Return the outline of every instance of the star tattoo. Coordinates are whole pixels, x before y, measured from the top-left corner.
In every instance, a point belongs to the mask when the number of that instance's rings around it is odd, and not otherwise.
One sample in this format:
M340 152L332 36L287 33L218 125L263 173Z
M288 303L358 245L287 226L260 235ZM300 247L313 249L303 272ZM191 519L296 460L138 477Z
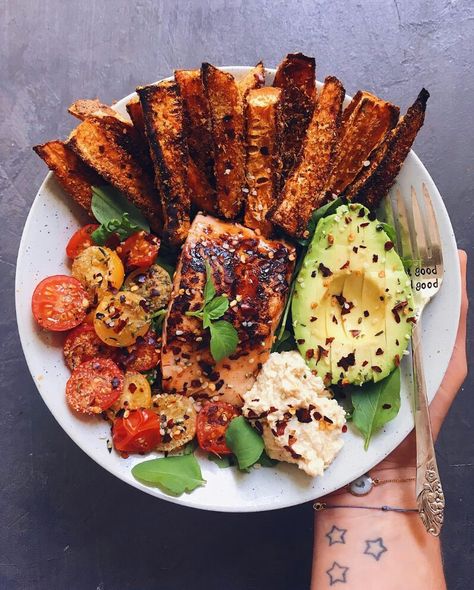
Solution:
M374 540L365 540L366 546L364 553L368 555L372 555L376 561L380 561L379 560L383 553L387 551L387 549L384 545L381 537Z
M333 563L330 569L326 571L326 572L329 577L329 585L332 586L339 582L343 583L347 582L346 575L349 568L344 566L339 565L337 562L333 562Z
M338 528L337 526L333 525L331 530L325 535L329 541L329 546L340 543L345 545L345 540L344 536L347 531L347 529Z

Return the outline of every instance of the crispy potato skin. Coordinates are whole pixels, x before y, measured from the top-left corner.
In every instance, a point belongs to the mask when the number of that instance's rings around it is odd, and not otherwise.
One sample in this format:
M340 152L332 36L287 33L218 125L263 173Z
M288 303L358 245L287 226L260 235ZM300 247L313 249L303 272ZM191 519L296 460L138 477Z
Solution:
M67 142L68 146L88 165L113 186L119 190L142 211L155 232L160 233L162 228L161 210L158 195L154 186L152 178L136 156L137 150L132 126L113 117L95 116L89 117L73 130Z
M282 173L280 187L281 189L285 180L299 160L303 141L314 110L316 99L316 86L315 82L316 70L315 58L305 56L301 53L288 54L279 66L275 75L273 86L283 89L282 108L283 134L280 148L282 161Z
M422 89L414 103L409 108L406 113L392 130L388 132L383 142L369 156L370 165L362 170L345 192L346 197L351 200L363 203L371 208L376 207L392 186L409 152L419 130L423 125L427 101L430 96L428 90Z
M183 106L178 86L173 82L163 82L159 84L143 87L137 89L143 112L146 132L154 165L156 182L161 195L164 220L164 233L169 242L173 245L180 245L186 238L190 225L190 209L191 205L187 177L187 171L189 155L184 126Z
M70 114L82 121L92 115L107 115L116 116L122 119L118 113L108 105L101 103L97 97L96 99L81 99L77 100L69 106L68 111Z
M67 193L71 196L74 201L89 213L91 213L92 186L97 186L103 184L104 180L91 168L84 163L65 143L59 140L53 140L41 145L34 146L33 149L44 161L47 165L54 173L58 181Z
M279 203L270 213L270 220L289 234L295 237L305 237L309 220L313 211L321 204L318 200L326 184L332 166L340 128L343 101L345 93L344 87L337 78L331 76L326 78L304 142L301 159L284 186Z
M202 82L200 70L175 70L175 79L180 91L182 97L188 130L187 136L190 156L198 168L206 177L208 182L211 187L215 186L214 175L213 139L212 135L209 105Z
M244 225L254 229L258 229L266 238L272 234L273 224L266 218L268 212L276 201L281 165L278 143L281 136L281 88L265 87L249 91L247 95L246 110L246 169L248 189L247 199L245 204Z
M238 88L233 76L218 69L207 63L203 63L201 71L203 83L210 108L212 129L214 145L214 172L216 181L217 203L217 209L222 216L227 219L233 219L238 215L241 209L243 198L242 190L245 186L245 162L243 105Z
M355 178L364 165L370 154L383 140L388 132L396 125L399 115L399 108L392 104L364 91L359 91L343 113L340 138L337 149L333 169L326 188L329 195L333 194L338 195L344 192L346 188Z
M263 87L265 83L265 69L262 61L260 61L255 67L236 83L241 97L244 102L249 91Z

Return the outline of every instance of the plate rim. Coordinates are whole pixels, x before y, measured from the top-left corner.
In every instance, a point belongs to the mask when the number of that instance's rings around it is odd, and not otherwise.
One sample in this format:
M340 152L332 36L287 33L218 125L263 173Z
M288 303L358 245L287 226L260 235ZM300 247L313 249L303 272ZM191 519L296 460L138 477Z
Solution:
M46 396L42 393L39 381L34 374L32 357L34 353L26 345L27 331L21 330L19 285L20 279L20 269L24 266L23 261L27 255L26 248L27 235L34 221L33 210L40 194L47 191L47 184L55 180L53 172L49 171L41 183L32 202L23 228L16 261L15 278L15 309L18 332L23 353L31 376L37 390L46 406L57 422L69 438L98 465L124 483L144 492L153 497L186 507L215 512L232 513L242 513L263 512L297 506L312 500L296 494L286 501L281 498L276 498L263 504L252 504L225 506L208 504L194 501L191 503L186 500L190 497L187 493L177 497L166 494L157 488L145 486L132 478L126 480L114 468L114 464L108 463L93 455L81 445L81 438L70 432L66 428L61 422L60 418L52 408ZM416 164L426 175L429 179L439 205L442 210L444 221L448 224L449 234L455 248L457 249L456 239L448 212L445 204L434 181L421 160L414 151L410 150L411 156ZM455 293L450 294L455 301L459 316L461 304L461 281L459 265L454 271ZM223 70L233 74L246 72L254 66L218 66ZM113 105L116 110L120 110L130 98L137 93L133 92L118 101ZM408 424L407 428L399 429L400 437L400 442L413 430L413 424ZM356 474L352 473L346 484L366 472L366 467ZM378 457L372 468L393 451L388 451L382 458ZM276 72L276 68L265 68L266 72L272 75ZM349 101L352 97L346 93L345 102ZM440 383L435 383L434 392L439 388ZM322 86L322 82L317 81L318 89ZM161 80L173 79L168 77Z

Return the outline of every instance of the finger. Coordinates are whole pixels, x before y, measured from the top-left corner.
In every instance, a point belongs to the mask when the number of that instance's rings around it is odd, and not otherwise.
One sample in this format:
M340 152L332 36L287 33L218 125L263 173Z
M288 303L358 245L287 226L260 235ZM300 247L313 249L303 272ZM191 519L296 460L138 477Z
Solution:
M466 285L467 265L467 256L464 251L460 251L459 255L461 275L461 310L457 335L453 351L449 365L440 387L430 407L431 420L434 438L436 438L443 421L467 374L466 343L466 333L468 302Z

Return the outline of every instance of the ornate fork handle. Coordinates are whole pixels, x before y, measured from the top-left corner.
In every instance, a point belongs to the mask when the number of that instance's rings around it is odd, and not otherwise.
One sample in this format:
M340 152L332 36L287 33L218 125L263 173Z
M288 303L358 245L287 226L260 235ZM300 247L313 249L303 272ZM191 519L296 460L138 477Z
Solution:
M417 324L412 334L413 366L415 399L416 450L417 454L416 491L418 511L427 531L435 536L439 535L443 524L445 501L438 470L431 427L425 380L422 362L422 352L420 332L422 328Z

